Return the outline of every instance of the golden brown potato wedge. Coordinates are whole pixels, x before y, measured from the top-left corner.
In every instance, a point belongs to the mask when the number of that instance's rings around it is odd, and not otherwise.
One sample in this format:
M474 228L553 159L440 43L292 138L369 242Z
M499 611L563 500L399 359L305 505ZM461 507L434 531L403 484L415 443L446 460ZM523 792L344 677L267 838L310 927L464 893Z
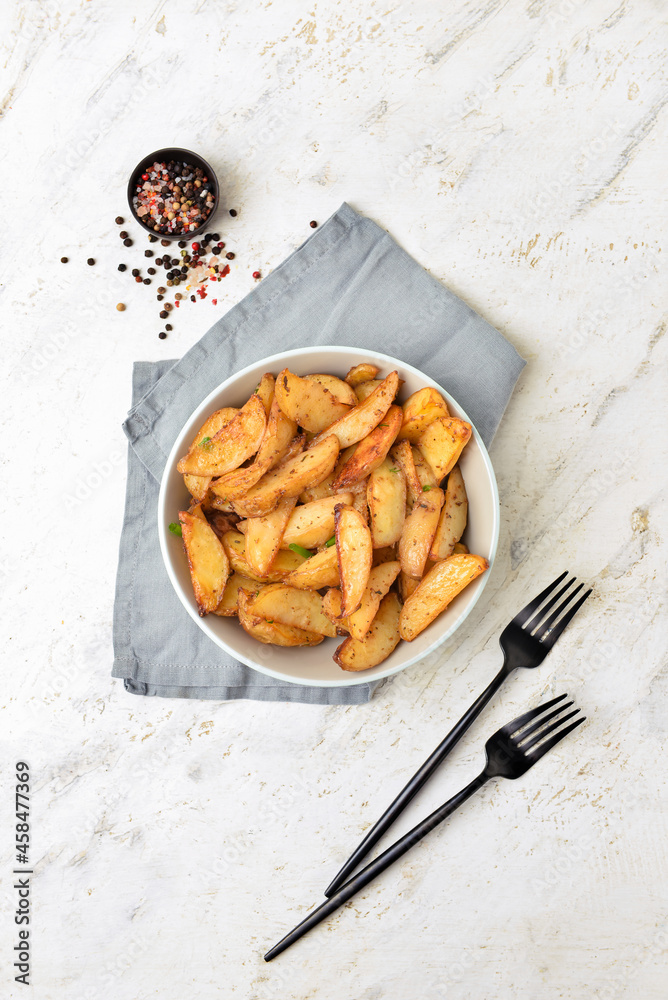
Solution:
M298 646L315 646L324 640L322 635L309 632L302 629L266 620L253 612L254 595L241 588L238 593L238 614L240 623L246 632L263 643L289 647Z
M281 582L302 565L307 560L301 555L290 550L283 550L279 551L269 571L264 576L257 573L250 564L246 556L246 542L245 535L233 529L223 536L222 543L234 571L242 575L263 583Z
M340 579L336 547L332 546L322 550L309 559L303 559L301 565L283 579L286 584L302 589L310 589L317 590L327 587L335 587L339 585Z
M322 599L322 611L335 626L337 630L337 634L349 634L348 619L341 616L342 602L342 596L339 588L334 587L327 590Z
M369 524L369 514L367 500L367 489L368 481L365 479L349 487L349 492L352 497L352 505L362 517L367 525Z
M422 577L437 527L445 496L443 490L437 487L429 488L416 502L406 519L398 547L398 555L402 571L408 575L418 579Z
M416 445L411 445L412 456L417 478L423 490L426 487L438 486L439 482L433 472L430 466Z
M337 636L336 625L323 613L322 598L318 591L301 589L284 584L270 584L262 589L253 602L252 611L268 621L304 629L309 632L332 637Z
M446 403L442 396L435 388L425 387L412 394L403 405L403 421L401 429L398 435L398 440L406 439L414 443L429 424L439 417L449 417L449 411Z
M284 415L275 398L272 403L263 438L254 461L251 465L225 474L216 480L211 486L212 494L230 500L242 495L258 482L263 475L286 458L292 446L297 448L296 454L303 450L304 437L296 438L297 424Z
M422 496L422 484L419 478L415 467L414 454L408 441L405 440L394 445L390 453L390 459L401 468L405 476L407 493L407 502L409 509Z
M237 616L238 612L238 593L241 588L253 593L259 590L264 585L238 573L234 572L228 579L223 595L219 604L213 613L218 616L231 617Z
M439 482L448 474L457 462L465 446L471 437L472 429L470 424L456 418L441 417L432 422L420 435L417 442L418 446Z
M323 430L348 413L352 407L341 402L323 385L316 381L303 378L285 369L279 373L276 383L275 394L282 411L291 419L308 431L317 433Z
M455 546L466 528L468 509L467 495L463 478L459 466L455 465L449 474L445 496L445 500L430 551L430 558L437 561L447 558L453 553Z
M275 392L275 380L273 374L269 373L265 373L262 377L255 390L255 394L259 397L264 407L266 415L268 419Z
M305 379L315 381L331 392L334 397L340 402L350 406L356 406L358 401L357 397L354 390L351 385L333 375L325 374L312 374L304 376Z
M258 450L266 427L266 415L264 406L259 396L254 394L235 416L226 424L209 440L201 439L194 449L178 462L178 472L202 476L220 476L235 469Z
M396 593L389 593L382 600L377 614L366 636L361 640L349 637L339 646L334 655L334 659L342 669L350 671L359 671L368 669L384 661L392 652L400 641L399 624L401 605Z
M350 386L354 387L363 382L375 379L381 369L370 363L363 363L352 367L346 375L345 380Z
M406 478L401 465L386 457L383 462L371 473L367 487L367 500L370 517L371 532L374 549L394 545L400 538L406 514Z
M425 629L451 602L467 585L488 569L489 565L487 559L474 555L454 555L437 563L422 580L417 588L405 603L400 616L400 636L407 641L411 641Z
M187 556L194 593L201 617L215 610L221 600L229 574L229 561L224 548L215 532L204 518L181 510L179 517L182 529L182 536Z
M357 402L360 403L364 402L368 397L382 383L382 378L373 380L362 382L355 386L354 390Z
M292 514L286 526L281 544L281 548L288 548L290 544L296 544L308 549L316 549L326 543L334 534L334 509L337 504L352 504L353 496L349 491L310 502L296 508Z
M323 602L323 611L335 621L343 619L347 629L353 637L362 640L368 632L378 610L382 598L389 592L390 588L400 572L400 565L398 561L384 563L372 569L359 608L347 616L342 615L343 603L341 591L337 589L332 589L327 592L327 600Z
M296 505L296 497L281 499L274 510L265 515L249 518L246 523L245 540L246 538L245 556L249 564L257 575L264 576L269 572L280 549L284 531Z
M342 417L329 426L313 440L311 447L320 441L327 435L334 434L337 438L341 448L345 448L360 441L369 434L383 419L393 401L398 389L399 381L398 374L395 370L386 377L364 402L350 410Z
M335 436L330 435L301 454L284 462L263 476L244 496L233 501L236 512L245 516L257 516L267 513L275 508L279 500L284 497L297 497L306 487L322 482L334 468L339 452L339 444Z
M333 484L335 490L345 489L364 479L382 463L394 441L401 425L402 413L401 407L392 405L378 425L364 438L357 445L354 452L340 471Z
M189 449L189 453L193 451L202 440L213 438L238 412L238 408L232 407L224 407L212 414L204 423L193 440ZM211 483L211 477L186 475L184 477L184 483L194 502L201 502L205 497Z
M336 546L342 594L342 616L348 616L359 607L367 585L372 565L372 544L370 531L361 514L352 507L340 505L335 508L335 524Z

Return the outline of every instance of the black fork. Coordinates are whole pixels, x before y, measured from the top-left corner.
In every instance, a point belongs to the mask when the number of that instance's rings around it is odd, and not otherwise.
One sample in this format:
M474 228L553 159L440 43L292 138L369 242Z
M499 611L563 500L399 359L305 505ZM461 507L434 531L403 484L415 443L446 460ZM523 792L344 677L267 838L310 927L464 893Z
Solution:
M577 709L563 716L564 711L572 706L573 702L563 702L568 695L564 694L524 714L499 730L485 744L487 761L484 770L464 788L343 885L335 894L310 914L264 956L266 961L270 961L330 914L378 876L450 815L491 778L499 776L515 779L527 772L538 760L585 720ZM577 715L575 721L563 726Z
M499 641L505 658L502 668L493 680L409 781L354 851L324 892L330 898L342 885L451 751L511 673L519 667L534 668L540 665L591 592L587 590L573 605L573 599L581 592L583 585L573 586L576 582L575 576L559 588L568 575L566 571L516 615L503 631Z

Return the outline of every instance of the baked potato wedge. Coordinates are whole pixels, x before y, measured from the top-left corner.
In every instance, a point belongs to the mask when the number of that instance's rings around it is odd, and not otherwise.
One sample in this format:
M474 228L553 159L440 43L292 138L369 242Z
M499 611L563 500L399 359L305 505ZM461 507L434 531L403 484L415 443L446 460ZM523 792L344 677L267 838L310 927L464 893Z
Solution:
M290 544L296 544L308 549L316 549L325 544L334 534L334 509L337 504L352 505L353 495L349 492L345 492L312 501L296 508L291 515L285 529L281 543L281 548L289 548Z
M235 530L226 533L222 539L222 543L229 560L232 569L239 574L262 583L281 582L306 561L305 557L290 550L286 551L280 550L276 556L271 567L267 573L262 575L255 571L246 557L246 539L244 534Z
M333 471L339 452L338 439L333 435L328 435L316 445L313 445L301 454L282 463L266 474L243 496L233 501L234 509L243 516L259 516L273 510L283 497L297 497L306 487L323 481Z
M253 611L254 595L242 588L238 591L238 615L240 623L246 632L263 643L289 647L296 646L314 646L323 641L323 635L312 633L302 629L267 620Z
M415 466L414 453L409 442L405 440L394 445L390 453L391 460L399 466L404 474L406 482L408 507L412 508L413 504L422 496L422 485Z
M402 411L400 406L391 405L378 425L364 438L357 445L353 453L343 466L336 478L333 485L334 489L338 491L352 486L365 478L382 463L393 444L401 424L402 416Z
M265 515L247 519L245 535L246 542L245 549L245 556L250 566L258 576L263 577L269 572L280 549L285 528L294 510L296 503L296 497L281 499L274 510Z
M421 434L429 424L439 417L447 418L450 416L447 404L440 393L432 387L425 387L415 392L407 399L402 408L403 414L402 426L398 435L398 440L406 439L413 443L417 442Z
M373 380L362 382L355 386L354 391L356 395L357 402L360 403L364 402L368 397L382 383L382 378Z
M445 500L430 551L430 558L436 561L443 560L453 554L456 544L461 537L466 527L468 511L468 501L464 481L459 466L455 465L449 474L445 495Z
M425 428L417 440L417 444L439 482L448 474L457 462L465 446L470 439L472 431L471 424L456 418L440 417Z
M336 549L342 593L342 616L348 616L359 607L367 585L372 566L372 544L370 531L361 514L351 506L337 505L335 509L335 525Z
M379 373L380 369L374 365L367 362L351 367L345 378L346 383L353 387L370 380L374 380Z
M304 629L309 632L333 637L337 635L336 626L323 612L323 599L317 591L300 589L284 584L271 584L264 587L254 599L252 607L253 613L259 615L268 621Z
M350 636L339 646L334 655L334 660L342 669L350 671L362 671L377 665L385 660L393 651L400 640L399 623L401 608L400 600L395 593L391 592L382 599L377 613L365 637L361 640Z
M283 582L291 586L301 589L310 589L317 590L327 587L337 587L340 582L337 554L335 546L331 546L316 553L313 557L303 560L300 565L287 575Z
M311 447L318 443L327 435L336 435L341 449L345 448L360 441L368 435L383 419L393 401L399 386L398 372L394 371L385 378L364 402L353 408L316 437L312 443Z
M237 468L247 459L257 452L263 437L267 421L265 409L262 400L255 393L232 419L227 423L209 440L203 438L177 465L178 471L185 474L203 476L220 476Z
M452 556L435 564L423 579L404 605L400 617L400 636L407 641L411 641L442 613L456 596L471 582L488 569L489 563L485 558L470 554L452 555Z
M212 414L204 423L194 438L189 449L189 454L196 448L200 441L213 438L238 412L238 407L224 407ZM211 477L201 476L195 476L184 474L184 483L194 502L201 502L205 497L211 483Z
M417 478L423 491L427 487L438 486L439 482L433 472L430 466L417 446L411 444L411 450L413 458L413 462Z
M306 430L317 434L334 423L350 411L350 405L341 402L320 382L303 378L285 369L277 377L275 392L279 405L284 414Z
M406 511L406 478L401 465L386 457L381 464L371 473L367 487L367 498L373 547L377 549L394 545L401 538Z
M398 547L398 556L403 572L417 579L422 577L437 527L445 496L443 490L437 487L427 489L415 503L411 512L406 518Z
M335 588L329 589L323 601L323 612L335 622L344 623L345 627L354 638L361 640L366 636L376 615L382 599L389 592L390 588L400 572L400 564L396 560L392 562L387 562L372 568L359 608L347 616L342 616L343 601L341 591Z
M245 468L236 469L216 479L211 486L212 493L221 498L231 500L244 494L259 481L262 476L286 458L291 449L295 455L303 450L305 439L301 437L297 438L297 423L286 417L278 405L278 401L274 398L272 403L263 438L253 463Z
M180 510L179 519L182 530L182 537L188 561L193 589L200 616L204 616L216 609L223 595L230 570L230 564L225 550L218 537L201 513L201 507L198 514Z
M213 613L216 615L226 617L236 617L238 614L238 592L242 588L251 592L256 592L264 585L233 571L227 582L220 602Z
M316 381L325 388L340 402L352 407L357 405L358 400L354 390L351 385L333 375L316 373L304 376L305 379Z

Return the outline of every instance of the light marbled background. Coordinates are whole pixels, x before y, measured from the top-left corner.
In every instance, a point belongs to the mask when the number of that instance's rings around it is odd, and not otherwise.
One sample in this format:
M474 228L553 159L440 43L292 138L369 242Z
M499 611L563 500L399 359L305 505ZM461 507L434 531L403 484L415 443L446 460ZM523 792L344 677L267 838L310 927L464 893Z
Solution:
M63 2L3 5L3 240L2 259L4 489L2 751L0 960L7 980L14 939L10 883L12 764L27 756L34 775L33 987L3 986L3 995L55 1000L226 998L356 998L660 998L668 938L665 625L665 500L660 491L666 458L665 283L666 7L658 0L362 3ZM124 418L132 359L177 357L252 286L251 270L269 271L344 199L385 226L409 252L505 333L529 362L491 451L501 490L503 522L499 555L483 599L449 647L385 685L368 706L343 708L140 700L110 680L112 595L124 490ZM268 967L261 954L312 907L351 846L498 667L497 634L520 606L567 565L595 585L595 595L541 670L515 677L398 825L399 833L468 780L481 763L481 741L499 725L545 695L569 689L587 711L590 723L522 782L494 785L344 910ZM215 308L210 301L182 311L169 340L160 343L153 294L115 271L120 255L113 218L123 213L127 172L144 152L172 142L203 151L222 179L223 202L241 214L216 222L237 258ZM98 467L101 483L77 506L66 500Z

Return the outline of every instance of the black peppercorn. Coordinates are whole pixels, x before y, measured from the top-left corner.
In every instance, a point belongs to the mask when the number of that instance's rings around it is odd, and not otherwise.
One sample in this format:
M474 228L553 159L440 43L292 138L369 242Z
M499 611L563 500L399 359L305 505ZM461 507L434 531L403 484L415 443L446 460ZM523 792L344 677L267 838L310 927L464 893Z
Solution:
M163 310L161 310L159 315L161 319L165 319L169 316L168 315L167 311Z
M142 282L146 285L150 285L151 283L151 282L150 278L145 278Z
M162 294L158 294L157 297L157 301L163 301L164 297Z
M173 328L171 324L165 324L165 330L168 331L172 331Z
M126 265L122 263L118 265L118 270L122 272L124 272L126 269Z
M179 241L178 242L178 247L182 249L186 247L187 245L186 241L181 240Z
M235 254L233 252L229 252L226 254L226 258L229 260L231 260L235 258Z
M89 258L87 259L87 263L89 266L93 266L95 263L95 259L93 258Z
M131 273L133 277L136 277L140 274L139 269L135 268L133 268L131 272Z
M61 263L66 263L68 262L68 258L66 257L61 257L60 259Z
M152 243L157 242L158 237L153 234L149 234L148 237L148 241Z
M125 239L128 238L128 232L123 230L124 231L119 232L119 236L121 239Z
M124 239L123 243L125 247L132 246L132 240L128 238L126 239Z
M165 332L161 331L158 335L160 340L161 338L162 340L166 339L167 335Z
M121 225L122 225L124 221L123 217L119 216L115 219L116 224Z
M313 220L309 223L309 226L314 229L317 228L317 221Z
M230 216L235 217L237 216L237 211L234 209L230 209L229 212Z
M145 249L144 256L147 257L153 257L154 255L152 250L148 249L146 251Z

